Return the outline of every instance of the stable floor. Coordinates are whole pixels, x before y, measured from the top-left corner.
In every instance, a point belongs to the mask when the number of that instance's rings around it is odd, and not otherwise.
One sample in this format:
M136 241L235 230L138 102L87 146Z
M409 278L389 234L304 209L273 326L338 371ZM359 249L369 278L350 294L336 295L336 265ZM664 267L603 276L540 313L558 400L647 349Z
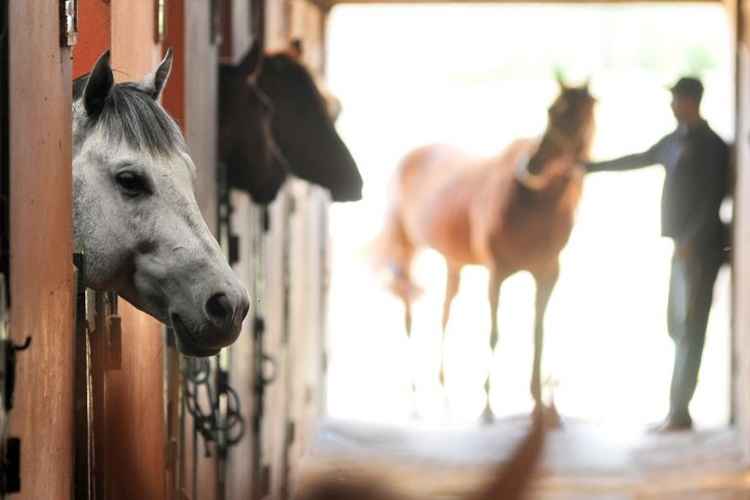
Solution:
M660 435L600 426L582 422L566 421L564 429L551 433L546 442L544 459L539 469L536 490L531 499L600 499L613 500L636 499L687 499L750 500L750 470L741 463L740 441L737 432L731 429ZM487 427L455 428L386 427L354 422L326 421L321 423L310 452L303 460L300 471L302 476L330 471L360 471L380 477L408 493L433 497L456 498L476 485L491 466L507 458L524 435L529 423L526 417L503 419Z

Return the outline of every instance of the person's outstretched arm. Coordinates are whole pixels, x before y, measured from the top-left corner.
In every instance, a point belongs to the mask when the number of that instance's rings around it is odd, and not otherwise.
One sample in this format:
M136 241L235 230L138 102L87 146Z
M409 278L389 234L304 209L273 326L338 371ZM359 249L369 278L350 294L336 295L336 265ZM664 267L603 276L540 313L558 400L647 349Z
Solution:
M591 173L609 171L624 171L647 167L656 164L660 163L659 152L664 141L663 139L644 152L635 154L627 155L616 159L599 162L592 162L585 164L586 171Z

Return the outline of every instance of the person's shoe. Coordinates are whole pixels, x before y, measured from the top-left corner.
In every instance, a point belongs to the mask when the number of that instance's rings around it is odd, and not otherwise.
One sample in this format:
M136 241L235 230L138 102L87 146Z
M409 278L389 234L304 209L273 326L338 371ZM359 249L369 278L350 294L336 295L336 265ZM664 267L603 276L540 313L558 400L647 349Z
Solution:
M693 431L693 423L691 417L688 415L678 417L670 415L661 423L649 428L649 432L662 434L666 433L683 432Z

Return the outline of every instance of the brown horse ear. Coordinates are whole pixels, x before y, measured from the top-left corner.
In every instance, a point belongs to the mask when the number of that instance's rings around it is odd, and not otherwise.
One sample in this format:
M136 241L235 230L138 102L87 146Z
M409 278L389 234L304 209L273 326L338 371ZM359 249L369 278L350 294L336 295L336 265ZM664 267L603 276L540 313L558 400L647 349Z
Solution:
M295 59L301 59L304 53L304 45L302 39L298 38L295 38L290 41L288 51Z
M93 117L98 116L102 110L105 102L114 84L114 80L112 70L110 64L110 51L108 50L100 56L91 72L83 92L83 99L84 107L88 116Z
M563 92L569 89L565 82L565 80L562 69L558 68L556 68L554 73L555 79L560 87L560 91Z
M262 45L258 39L255 39L250 49L240 62L237 68L242 75L251 78L256 76L259 74L262 64L263 55L262 50Z

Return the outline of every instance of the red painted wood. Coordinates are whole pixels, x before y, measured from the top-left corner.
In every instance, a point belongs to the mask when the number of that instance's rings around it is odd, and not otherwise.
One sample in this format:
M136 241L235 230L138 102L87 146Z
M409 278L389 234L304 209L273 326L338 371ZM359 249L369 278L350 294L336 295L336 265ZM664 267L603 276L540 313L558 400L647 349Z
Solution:
M170 0L167 4L167 33L163 44L164 48L172 48L174 57L171 75L162 97L162 103L165 108L180 126L184 134L186 130L185 95L185 7L184 0Z
M111 21L110 2L105 0L79 0L79 16L78 27L79 33L78 42L73 51L74 58L73 67L73 79L89 72L100 55L111 45L110 34Z

